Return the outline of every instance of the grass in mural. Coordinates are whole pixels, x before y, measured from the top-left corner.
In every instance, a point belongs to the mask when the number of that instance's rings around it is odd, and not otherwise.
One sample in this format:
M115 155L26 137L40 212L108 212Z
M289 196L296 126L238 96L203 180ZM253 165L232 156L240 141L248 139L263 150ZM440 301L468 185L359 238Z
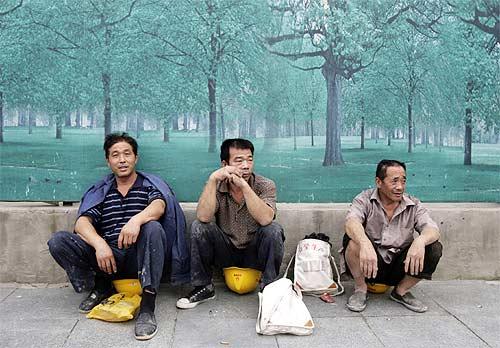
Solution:
M342 139L344 166L323 167L324 137L315 137L316 146L311 148L308 137L299 137L297 141L298 149L293 151L293 138L274 139L270 144L259 138L254 141L256 149L256 172L273 179L277 185L279 202L349 202L362 189L373 186L375 169L378 161L384 158L399 159L407 163L408 191L425 201L451 201L500 202L500 145L473 144L473 166L462 166L463 152L459 147L444 147L441 151L434 147L417 146L413 154L406 153L406 141L394 141L389 148L382 139L377 143L369 139L364 150L359 149L359 137L347 137ZM65 129L63 139L55 140L52 129L38 128L30 136L25 128L7 128L5 132L5 143L0 145L0 200L78 201L87 187L108 172L102 149L103 130L75 129ZM196 201L207 177L220 163L217 153L207 154L207 137L193 133L174 132L171 136L171 142L163 144L161 132L143 132L138 139L140 159L138 168L161 175L169 182L181 201Z

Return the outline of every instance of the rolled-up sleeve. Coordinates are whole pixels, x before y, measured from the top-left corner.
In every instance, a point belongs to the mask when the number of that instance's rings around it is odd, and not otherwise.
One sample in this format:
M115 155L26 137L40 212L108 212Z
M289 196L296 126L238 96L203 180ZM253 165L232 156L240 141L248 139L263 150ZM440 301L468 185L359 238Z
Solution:
M358 221L362 224L364 224L366 220L368 214L369 196L368 197L364 191L356 196L353 200L345 219L346 222L351 219L354 219Z

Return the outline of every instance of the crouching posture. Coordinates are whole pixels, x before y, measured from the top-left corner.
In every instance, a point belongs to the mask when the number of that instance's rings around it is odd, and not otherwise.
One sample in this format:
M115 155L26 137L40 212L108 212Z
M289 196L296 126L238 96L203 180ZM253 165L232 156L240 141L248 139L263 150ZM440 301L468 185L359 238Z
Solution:
M192 308L205 301L215 298L215 291L212 281L212 267L222 268L232 266L254 268L263 272L260 285L261 289L273 281L278 275L284 252L284 235L282 227L274 221L276 209L276 189L273 181L253 173L253 159L254 147L250 141L243 139L227 139L222 143L220 156L222 167L211 174L198 201L197 216L191 227L191 284L195 287L191 292L177 301L177 307L184 309Z
M347 306L350 310L358 312L365 310L367 297L367 282L395 286L389 298L416 312L425 312L428 307L408 291L422 279L430 280L442 255L442 245L438 240L440 236L437 226L419 200L405 194L406 176L406 167L404 163L393 160L382 160L377 166L375 182L377 187L363 192L356 196L346 218L343 245L345 260L355 283L354 294L348 299ZM414 231L420 235L414 239Z
M113 173L91 187L84 195L82 199L73 233L64 231L56 232L48 242L50 252L56 261L65 271L76 292L90 291L79 307L80 312L87 313L115 291L111 280L121 278L139 278L143 291L141 303L135 326L135 337L139 340L151 339L157 333L157 325L154 313L156 297L164 270L170 268L171 282L176 283L185 282L189 276L189 255L184 237L185 225L184 215L170 187L161 179L153 175L134 170L138 159L138 146L136 141L125 133L108 135L105 140L104 147L107 164Z

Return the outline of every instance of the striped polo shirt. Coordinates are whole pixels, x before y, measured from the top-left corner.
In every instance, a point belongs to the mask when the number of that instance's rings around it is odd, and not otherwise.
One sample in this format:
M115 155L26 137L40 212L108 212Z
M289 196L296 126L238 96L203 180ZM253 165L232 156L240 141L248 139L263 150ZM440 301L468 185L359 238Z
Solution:
M114 179L111 187L105 197L102 203L91 208L82 214L89 217L93 220L93 224L100 236L104 238L109 245L118 246L118 238L122 228L132 217L143 210L153 201L157 199L164 200L162 195L156 187L152 186L144 186L144 177L138 173L137 179L124 197L117 189L116 179Z

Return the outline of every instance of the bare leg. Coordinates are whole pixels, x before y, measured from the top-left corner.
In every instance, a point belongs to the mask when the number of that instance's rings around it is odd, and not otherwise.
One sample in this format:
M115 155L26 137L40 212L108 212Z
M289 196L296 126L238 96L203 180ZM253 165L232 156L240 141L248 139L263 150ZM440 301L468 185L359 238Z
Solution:
M350 240L346 249L345 253L346 261L349 267L350 272L354 279L355 285L354 292L365 292L366 294L367 289L367 285L365 281L365 277L361 271L359 253L360 249L358 244Z
M420 278L416 278L408 275L405 275L405 276L395 288L395 292L401 296L405 295L408 291L418 283L422 280Z

